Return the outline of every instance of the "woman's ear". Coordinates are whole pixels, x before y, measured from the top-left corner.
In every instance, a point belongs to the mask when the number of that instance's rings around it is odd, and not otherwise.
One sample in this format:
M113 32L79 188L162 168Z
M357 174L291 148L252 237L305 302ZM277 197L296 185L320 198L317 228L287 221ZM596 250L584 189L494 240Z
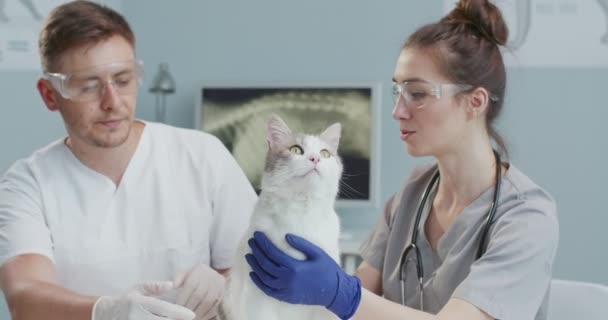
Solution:
M48 110L53 111L57 111L58 109L57 101L55 93L49 81L45 79L40 78L37 83L37 88L42 99L46 106Z
M486 89L481 87L478 87L468 94L468 100L467 111L471 118L476 118L484 115L490 101L489 97L489 93Z

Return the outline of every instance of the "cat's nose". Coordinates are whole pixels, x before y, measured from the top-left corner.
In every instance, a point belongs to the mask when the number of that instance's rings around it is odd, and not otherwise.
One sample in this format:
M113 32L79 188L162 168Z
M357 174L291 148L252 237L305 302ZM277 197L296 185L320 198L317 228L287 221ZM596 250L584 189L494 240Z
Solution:
M310 155L308 159L315 164L317 164L320 160L319 156L314 154Z

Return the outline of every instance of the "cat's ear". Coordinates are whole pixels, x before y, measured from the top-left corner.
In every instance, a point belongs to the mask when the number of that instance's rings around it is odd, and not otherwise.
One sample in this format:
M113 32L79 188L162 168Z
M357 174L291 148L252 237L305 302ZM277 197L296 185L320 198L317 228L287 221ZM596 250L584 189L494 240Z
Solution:
M268 144L271 149L279 148L287 145L291 141L292 137L292 132L284 121L276 114L272 114L268 122L267 129L267 137L266 137Z
M328 144L334 153L337 152L340 138L341 136L341 124L339 123L335 123L327 128L322 134L321 132L320 138Z

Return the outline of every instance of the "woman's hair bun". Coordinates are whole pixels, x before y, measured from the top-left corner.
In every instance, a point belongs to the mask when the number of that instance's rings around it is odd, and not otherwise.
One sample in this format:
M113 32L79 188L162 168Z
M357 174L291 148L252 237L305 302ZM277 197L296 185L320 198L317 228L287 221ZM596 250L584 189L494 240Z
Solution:
M508 29L500 11L496 6L487 0L460 0L454 9L443 18L441 19L440 23L456 25L460 28L471 30L479 35L496 44L504 46L506 44L508 36Z

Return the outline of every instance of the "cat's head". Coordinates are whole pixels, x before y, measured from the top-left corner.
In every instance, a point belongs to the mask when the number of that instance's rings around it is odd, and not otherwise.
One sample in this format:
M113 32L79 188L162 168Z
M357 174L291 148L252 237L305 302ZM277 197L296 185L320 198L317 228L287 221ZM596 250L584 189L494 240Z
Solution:
M313 135L297 133L293 133L282 119L276 115L272 115L267 126L267 140L269 148L262 182L262 191L280 192L285 195L294 194L335 199L337 193L343 166L337 152L341 133L341 126L338 122L330 126L324 131L318 135Z

